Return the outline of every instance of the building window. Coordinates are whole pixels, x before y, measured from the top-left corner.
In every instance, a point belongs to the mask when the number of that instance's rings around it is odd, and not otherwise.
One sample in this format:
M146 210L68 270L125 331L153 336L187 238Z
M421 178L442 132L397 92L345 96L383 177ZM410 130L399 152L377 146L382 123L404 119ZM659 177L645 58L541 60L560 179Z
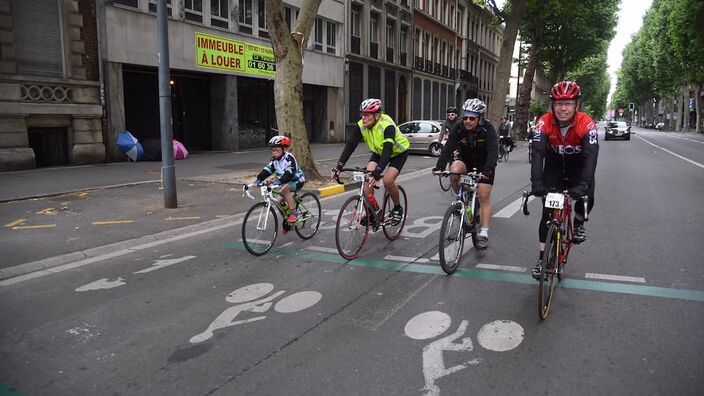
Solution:
M202 0L184 0L184 7L185 19L188 20L201 23L203 22L202 4Z
M315 24L314 41L314 49L320 51L324 50L323 49L323 34L324 36L323 27L323 20L320 18L316 18Z
M210 0L211 4L211 25L227 29L229 26L228 12L229 8L229 0Z
M451 29L456 30L456 21L455 19L456 17L454 9L454 6L451 5L449 9L448 19L449 19L448 23Z
M351 35L357 37L361 37L360 31L361 29L360 11L358 7L353 7L351 11Z
M289 31L293 31L293 26L294 26L297 19L298 13L298 9L294 9L286 5L285 10L285 17L287 25L288 25Z
M138 0L114 0L114 4L118 4L130 7L137 8L138 8Z
M156 0L149 0L148 8L149 12L156 13L157 11L157 7ZM172 5L171 7L172 0L167 0L167 14L168 16L172 16ZM138 2L138 0L133 1L135 2L127 1L123 1L119 2L119 5L120 4L129 5L125 3L135 3L134 8L139 7L136 5ZM117 1L115 2L118 3Z
M14 25L14 54L17 74L24 75L41 76L59 78L64 78L64 53L62 39L62 30L60 17L59 3L53 0L29 1L12 1ZM50 89L48 95L52 97ZM42 89L42 94L46 91Z
M412 119L418 120L422 119L422 97L423 99L422 90L422 81L418 78L414 78L413 81L412 104Z
M349 85L348 118L348 122L351 123L358 121L359 109L358 107L363 99L363 65L355 62L350 62L349 67Z
M395 48L395 26L393 22L391 21L387 21L386 43L387 48Z
M239 32L243 33L252 34L253 16L253 0L239 0Z
M327 20L326 27L327 28L326 35L326 52L332 54L336 54L337 27L335 23Z
M423 58L427 60L430 60L431 53L430 52L430 37L429 33L425 33L424 37L423 48Z
M440 51L440 56L439 63L442 65L446 65L448 64L446 58L446 43L442 41Z
M258 0L258 23L259 37L269 38L269 36L266 15L266 0Z
M400 39L399 48L401 53L406 53L407 51L407 36L408 32L406 27L402 27L400 33Z
M372 14L370 18L370 41L374 43L378 43L379 42L378 31L378 26L379 24L378 19L378 15L374 14Z
M369 97L376 98L381 98L381 72L380 68L373 66L368 66L368 93Z

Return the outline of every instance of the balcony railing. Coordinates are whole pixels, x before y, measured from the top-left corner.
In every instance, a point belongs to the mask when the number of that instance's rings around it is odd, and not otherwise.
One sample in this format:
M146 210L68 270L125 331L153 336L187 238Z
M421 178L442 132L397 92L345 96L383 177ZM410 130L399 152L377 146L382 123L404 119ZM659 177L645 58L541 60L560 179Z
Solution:
M394 48L388 47L386 49L386 61L390 63L393 63L394 61Z
M370 52L369 57L377 59L378 57L378 43L370 42Z
M434 66L434 74L439 75L441 75L441 64L439 63L435 63Z
M471 76L471 74L464 70L460 70L459 72L459 76L461 80L466 81L468 81Z
M457 69L453 68L450 68L449 73L449 78L453 80L456 79L457 75Z
M415 69L419 71L423 71L424 69L424 62L422 58L416 56L415 59Z
M426 60L425 63L425 71L429 73L432 73L433 69L433 62L430 60Z
M405 53L400 53L400 64L403 66L407 66L407 54Z
M442 76L447 77L449 77L449 67L447 66L443 66L442 71Z
M360 41L361 41L360 37L354 36L352 36L351 39L351 52L356 54L360 54Z

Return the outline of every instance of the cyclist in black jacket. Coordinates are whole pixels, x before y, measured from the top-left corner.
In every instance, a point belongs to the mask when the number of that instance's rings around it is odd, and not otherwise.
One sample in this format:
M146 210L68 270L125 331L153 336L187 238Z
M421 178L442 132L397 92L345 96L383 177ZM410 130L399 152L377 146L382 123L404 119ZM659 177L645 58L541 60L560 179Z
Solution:
M443 171L455 149L459 151L459 159L453 161L450 166L450 172L457 173L464 173L476 168L480 173L478 183L478 195L480 206L481 225L476 248L481 249L488 247L488 234L491 218L491 210L490 195L494 180L494 175L498 154L498 143L496 131L490 122L482 117L486 110L486 105L480 99L467 99L463 106L463 112L462 123L456 126L451 132L432 173L438 175ZM452 175L451 180L453 190L457 193L459 186L459 177Z

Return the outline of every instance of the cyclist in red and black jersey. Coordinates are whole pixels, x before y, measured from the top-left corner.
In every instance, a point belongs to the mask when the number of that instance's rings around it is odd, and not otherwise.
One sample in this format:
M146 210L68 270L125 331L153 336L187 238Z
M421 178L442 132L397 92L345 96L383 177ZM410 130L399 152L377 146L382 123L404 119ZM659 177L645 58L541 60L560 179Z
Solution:
M594 178L599 148L596 124L590 116L577 110L581 93L580 87L574 82L563 81L554 85L550 92L552 111L545 114L538 120L532 142L534 155L531 170L532 194L543 196L549 189L568 190L571 197L578 200L575 204L574 230L573 241L579 243L586 241L586 232L584 226L584 212L583 195L588 197L588 212L592 209L594 202ZM544 208L542 218L539 225L540 254L538 263L533 270L532 276L539 280L543 261L543 254L547 232L547 223L550 218L551 210Z

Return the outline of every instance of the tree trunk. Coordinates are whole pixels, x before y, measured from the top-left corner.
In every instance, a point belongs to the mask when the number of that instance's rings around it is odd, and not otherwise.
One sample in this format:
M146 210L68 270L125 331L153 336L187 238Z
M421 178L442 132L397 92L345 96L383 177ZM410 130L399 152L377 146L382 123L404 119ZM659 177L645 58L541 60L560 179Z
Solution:
M529 108L531 99L532 85L535 72L538 62L540 45L534 42L531 46L528 57L528 62L525 69L522 83L520 87L519 97L517 99L516 120L514 124L514 135L521 137L524 131L520 128L526 128L529 117Z
M494 125L498 125L499 119L503 115L506 96L510 83L510 74L513 61L513 54L518 28L526 13L526 0L513 0L511 3L511 12L506 21L503 38L497 70L494 89L487 117Z
M321 0L303 0L293 32L290 32L284 18L283 0L266 0L267 22L276 63L276 75L274 81L274 95L277 124L280 134L289 134L292 140L292 151L304 173L307 180L321 179L317 169L310 149L304 117L302 88L303 58L306 44L313 26Z

